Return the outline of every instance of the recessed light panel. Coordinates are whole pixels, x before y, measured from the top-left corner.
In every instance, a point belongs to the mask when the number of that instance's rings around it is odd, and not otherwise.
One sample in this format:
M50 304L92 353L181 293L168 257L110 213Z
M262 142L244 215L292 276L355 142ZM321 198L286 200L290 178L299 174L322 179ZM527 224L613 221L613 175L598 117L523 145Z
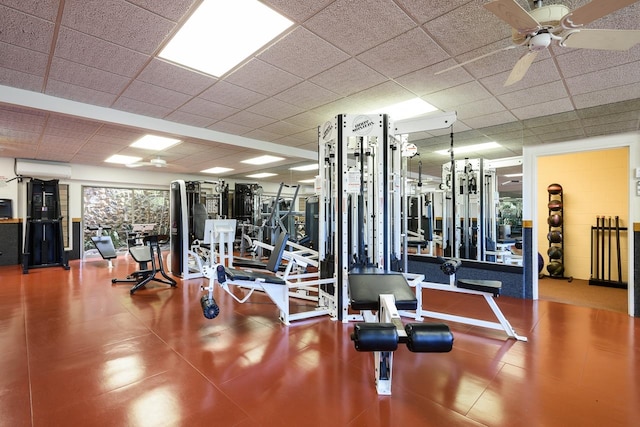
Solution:
M144 149L149 150L159 151L164 150L181 142L179 139L170 138L153 135L146 135L141 138L132 144L131 143L131 147Z
M439 109L420 98L414 98L412 99L378 109L367 114L389 114L393 120L400 120L419 116Z
M241 161L241 163L243 163L255 165L262 165L275 162L284 160L284 158L268 155L264 155L258 157Z
M140 157L131 156L119 155L113 155L111 156L104 161L108 163L125 164L129 164L137 162L143 159Z
M201 171L202 173L219 174L225 173L233 170L232 168L218 167L215 167L211 168L204 170Z
M292 22L257 0L205 0L159 54L159 57L214 76L219 77L223 75L291 26Z
M249 175L246 176L249 178L254 178L258 179L261 178L265 178L275 176L278 174L272 173L262 172L264 173L260 173Z
M317 170L319 167L320 166L316 163L312 164L304 165L301 166L291 167L290 170L302 171L306 171Z
M460 154L472 152L476 152L489 150L499 148L502 146L496 142L489 142L473 145L458 147L454 147L454 154ZM438 150L433 153L444 155L449 155L450 153L449 148L444 150Z

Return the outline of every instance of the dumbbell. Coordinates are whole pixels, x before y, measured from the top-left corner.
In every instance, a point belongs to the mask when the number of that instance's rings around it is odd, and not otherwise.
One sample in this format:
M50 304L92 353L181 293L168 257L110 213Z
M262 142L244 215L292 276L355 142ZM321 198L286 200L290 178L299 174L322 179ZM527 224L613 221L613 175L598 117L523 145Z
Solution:
M219 314L220 310L214 298L207 295L203 295L200 300L201 306L203 310L203 314L207 319L211 319L215 318Z

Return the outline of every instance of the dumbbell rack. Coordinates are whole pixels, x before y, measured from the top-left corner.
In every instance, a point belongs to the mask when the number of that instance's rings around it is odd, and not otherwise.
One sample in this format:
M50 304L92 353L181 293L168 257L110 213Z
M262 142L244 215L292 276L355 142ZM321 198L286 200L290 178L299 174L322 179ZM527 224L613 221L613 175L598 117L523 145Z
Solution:
M565 238L564 231L564 213L563 190L561 185L555 183L548 186L548 216L547 220L549 228L547 238L549 242L549 247L547 253L549 260L547 270L550 278L559 279L567 279L570 283L573 278L564 276L564 267L565 247L564 242Z

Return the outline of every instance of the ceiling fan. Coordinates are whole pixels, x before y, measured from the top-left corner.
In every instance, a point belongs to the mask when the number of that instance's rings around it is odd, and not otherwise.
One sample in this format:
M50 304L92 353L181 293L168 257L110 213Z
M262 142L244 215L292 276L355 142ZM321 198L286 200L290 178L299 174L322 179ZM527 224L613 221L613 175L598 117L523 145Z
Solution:
M158 156L158 157L150 159L148 162L137 162L126 164L127 167L133 168L145 166L154 166L159 168L163 168L169 166L165 160Z
M488 10L512 27L512 39L514 44L472 59L440 71L434 74L440 74L505 50L525 46L529 49L516 63L503 86L509 86L521 80L525 75L539 52L547 48L553 43L561 47L588 49L619 50L628 50L640 41L640 30L587 29L583 27L589 23L634 3L639 0L594 0L572 11L567 6L556 4L542 7L542 0L533 1L536 7L528 12L514 0L495 0L482 5Z

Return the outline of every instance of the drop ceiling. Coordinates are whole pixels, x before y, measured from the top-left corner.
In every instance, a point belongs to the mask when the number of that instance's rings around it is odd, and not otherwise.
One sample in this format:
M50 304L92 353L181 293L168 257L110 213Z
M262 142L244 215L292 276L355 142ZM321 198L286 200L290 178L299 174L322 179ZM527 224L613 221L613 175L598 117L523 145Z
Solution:
M113 154L138 155L147 161L156 155L128 146L148 132L181 138L183 143L159 153L176 174L193 173L219 165L236 169L224 177L243 180L248 173L268 171L280 174L270 180L292 182L313 176L315 172L291 172L289 167L316 161L318 125L340 113L362 113L418 96L444 111L457 111L458 120L453 127L455 147L497 140L503 148L476 155L492 160L522 155L522 147L640 130L640 45L623 52L554 48L540 53L523 81L508 87L502 85L523 50L510 49L436 76L438 71L511 44L511 29L475 0L424 1L414 0L266 0L262 1L294 22L289 30L219 79L165 62L156 56L201 0L0 0L0 156L104 166L104 159ZM424 173L438 177L446 158L432 153L451 145L450 129L413 134L410 140L418 145ZM591 23L588 28L640 29L640 2ZM247 158L275 152L287 158L274 166L254 166L238 163ZM561 3L573 9L588 3L584 0L544 1L545 5ZM518 1L528 11L532 6L526 1ZM411 161L412 170L417 171L417 161Z

